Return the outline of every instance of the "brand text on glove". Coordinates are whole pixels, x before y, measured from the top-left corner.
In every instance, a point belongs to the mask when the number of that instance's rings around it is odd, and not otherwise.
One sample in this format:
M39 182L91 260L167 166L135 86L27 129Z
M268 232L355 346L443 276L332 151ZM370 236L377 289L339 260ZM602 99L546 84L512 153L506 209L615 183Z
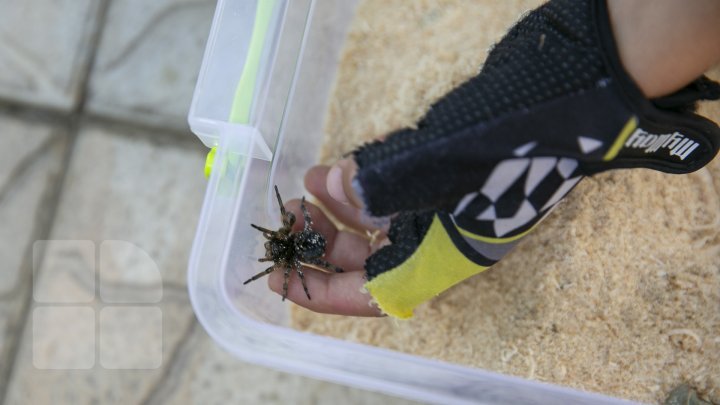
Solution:
M641 128L637 128L631 135L626 142L625 147L636 149L644 149L644 153L653 153L661 149L668 149L670 156L678 156L681 160L685 160L699 145L698 143L685 136L678 132L670 134L651 134Z

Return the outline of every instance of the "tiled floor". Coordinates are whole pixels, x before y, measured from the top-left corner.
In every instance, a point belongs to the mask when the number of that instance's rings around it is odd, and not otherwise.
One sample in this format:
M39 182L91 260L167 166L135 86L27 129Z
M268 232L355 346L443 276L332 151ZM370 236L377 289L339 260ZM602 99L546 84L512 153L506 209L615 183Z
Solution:
M205 188L202 170L205 150L187 128L185 121L214 8L213 0L34 0L30 2L0 0L0 225L0 400L7 404L180 403L409 403L404 401L246 364L227 355L212 342L194 318L186 290L186 264Z

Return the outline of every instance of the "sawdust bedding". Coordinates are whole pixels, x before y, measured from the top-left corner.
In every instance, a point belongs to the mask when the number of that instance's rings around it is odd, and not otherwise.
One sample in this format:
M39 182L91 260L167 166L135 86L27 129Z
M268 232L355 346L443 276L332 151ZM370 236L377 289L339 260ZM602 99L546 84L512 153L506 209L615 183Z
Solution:
M412 320L399 322L391 319L362 319L315 314L297 307L293 309L293 327L303 330L423 356L644 402L660 402L671 389L684 381L700 390L703 397L720 404L720 159L688 176L673 176L645 170L615 171L584 180L546 220L510 254L491 269L460 284L420 308ZM326 141L322 161L329 163L362 142L398 128L411 126L420 118L432 102L477 72L490 47L524 11L536 7L541 1L417 0L366 0L360 4L347 41L326 126ZM701 113L718 121L720 109L717 103L701 105ZM710 73L720 78L720 69Z

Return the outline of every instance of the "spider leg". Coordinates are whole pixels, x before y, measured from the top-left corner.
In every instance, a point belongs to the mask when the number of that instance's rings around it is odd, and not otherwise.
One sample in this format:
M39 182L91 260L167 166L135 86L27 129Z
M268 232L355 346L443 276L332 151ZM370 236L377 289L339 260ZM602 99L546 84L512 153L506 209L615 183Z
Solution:
M312 300L308 290L305 279L304 274L302 270L302 266L300 262L298 260L295 264L295 269L297 272L302 284L303 288L308 299L308 300Z
M267 238L269 234L271 236L277 234L277 232L258 226L254 224L251 224L251 228L252 227L262 232Z
M288 213L285 208L278 190L276 184L274 188L275 190L279 206L281 213L281 218L283 225L289 232L295 222L295 215L291 212Z
M307 263L316 265L320 266L337 273L342 273L343 271L342 269L330 263L323 259L319 258L315 258L307 260L306 261Z
M264 258L260 258L259 257L258 262L263 262L272 261L272 258L266 257L262 257Z
M312 221L309 213L305 205L305 197L303 196L301 200L301 204L300 206L303 213L304 221L304 230L307 231L311 229Z
M283 204L277 185L274 186L274 187L279 205L282 217L285 218L286 216L286 211Z
M290 275L292 269L293 268L289 266L285 268L284 277L283 290L282 301L284 301L287 297L288 291L288 287Z
M245 285L262 277L270 273L275 270L275 265L274 265L257 274L244 282L243 285Z

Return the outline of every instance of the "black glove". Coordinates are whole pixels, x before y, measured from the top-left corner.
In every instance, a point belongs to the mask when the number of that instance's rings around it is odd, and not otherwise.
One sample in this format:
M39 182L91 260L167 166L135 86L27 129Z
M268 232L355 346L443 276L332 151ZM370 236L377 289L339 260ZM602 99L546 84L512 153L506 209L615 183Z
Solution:
M416 128L393 132L387 139L362 146L353 153L358 169L353 185L371 215L382 216L402 212L393 219L389 236L392 244L381 249L367 260L368 289L385 313L409 318L415 305L495 263L540 221L583 177L610 169L642 167L673 173L689 173L711 162L720 144L720 131L716 124L693 113L696 100L720 98L720 85L703 77L670 96L654 100L646 99L621 65L611 29L607 7L604 0L553 0L528 14L494 47L480 73L435 103Z

